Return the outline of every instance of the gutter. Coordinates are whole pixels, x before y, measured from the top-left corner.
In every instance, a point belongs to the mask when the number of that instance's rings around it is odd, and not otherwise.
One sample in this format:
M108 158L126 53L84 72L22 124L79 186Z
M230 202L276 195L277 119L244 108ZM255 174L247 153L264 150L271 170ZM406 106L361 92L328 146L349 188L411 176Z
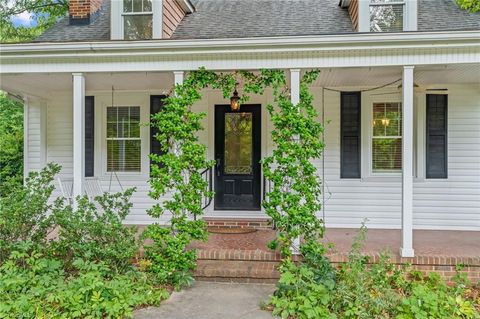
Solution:
M26 54L42 52L47 53L83 53L92 52L99 53L105 51L111 52L118 51L144 51L153 50L157 51L168 50L198 50L213 51L220 49L248 48L249 50L263 48L278 48L287 47L296 48L300 47L315 48L364 46L373 47L382 46L411 45L416 46L428 45L433 46L442 43L452 47L456 43L471 43L475 45L480 45L480 31L457 31L455 32L413 32L391 33L362 33L335 35L275 37L208 39L178 40L117 41L87 42L60 42L5 44L0 44L1 57L10 56L16 54Z

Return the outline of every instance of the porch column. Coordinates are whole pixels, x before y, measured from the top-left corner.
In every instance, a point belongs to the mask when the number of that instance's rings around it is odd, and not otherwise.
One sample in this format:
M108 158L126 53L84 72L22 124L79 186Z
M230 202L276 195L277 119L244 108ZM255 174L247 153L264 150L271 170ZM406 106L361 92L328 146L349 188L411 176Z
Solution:
M85 120L84 116L85 102L85 79L83 73L72 73L73 81L73 193L73 197L82 196L84 192L84 157L85 159L84 152L84 134Z
M179 84L183 84L184 78L184 71L174 71L174 83L175 85Z
M403 134L402 143L402 224L402 242L400 250L401 257L414 257L413 242L413 111L414 89L414 66L404 66L403 70L402 111L403 116L402 127Z
M28 148L29 142L29 100L27 96L23 96L23 106L24 104L23 111L24 111L23 118L23 125L24 125L23 129L24 133L23 148L23 177L24 185L29 172L29 146Z
M297 105L300 101L300 69L290 69L290 92L291 102L293 105ZM291 247L291 250L294 255L298 255L300 252L298 248L300 245L300 238L298 237L294 239L293 243L293 247ZM299 136L294 136L295 140L297 141L299 140Z

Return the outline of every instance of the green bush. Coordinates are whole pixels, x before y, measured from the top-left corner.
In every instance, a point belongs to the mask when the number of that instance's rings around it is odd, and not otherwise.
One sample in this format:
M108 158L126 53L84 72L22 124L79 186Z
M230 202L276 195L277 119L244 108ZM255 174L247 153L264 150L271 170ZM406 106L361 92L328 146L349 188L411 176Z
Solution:
M139 247L139 242L136 238L137 228L123 226L122 223L130 211L131 205L129 201L134 189L116 194L105 194L96 198L94 203L89 202L87 198L77 198L77 208L65 204L62 198L49 202L54 187L52 183L55 175L60 169L59 165L49 164L39 173L31 173L25 185L14 184L6 197L0 199L0 318L121 318L131 315L133 309L146 305L155 305L168 296L168 292L150 278L148 274L133 267L131 262ZM57 233L56 237L48 238L48 233L54 229Z
M0 91L0 177L0 197L6 196L11 190L12 185L21 185L23 177L23 106L19 103L8 98L6 94Z
M314 269L304 265L298 266L288 259L283 262L280 270L281 274L279 281L277 290L271 299L271 303L273 307L273 315L279 316L283 319L288 318L336 318L329 310L328 306L331 301L331 297L330 293L333 287L333 282L329 281L320 284Z
M10 188L4 197L0 197L0 263L7 258L7 257L18 242L31 241L37 244L45 244L47 239L48 232L54 228L54 221L52 216L48 212L61 206L61 201L59 200L52 204L48 202L54 188L52 182L55 176L60 170L60 166L53 164L48 164L41 172L32 172L26 180L24 185L16 183L7 183Z
M438 274L432 273L427 276L415 271L409 271L408 268L399 269L391 263L388 254L382 254L380 261L374 264L369 264L369 259L360 253L366 239L366 228L363 226L355 239L348 257L348 261L335 270L330 266L324 255L326 249L321 243L304 245L303 261L295 264L287 260L280 267L281 277L276 290L270 301L274 314L286 318L328 318L357 319L387 318L404 319L480 319L480 287L472 286L464 276L457 275L452 285L448 285Z
M80 198L75 211L70 205L56 208L53 212L55 222L59 229L58 238L52 242L52 249L55 254L64 260L66 266L70 267L74 259L80 258L94 262L101 262L117 272L121 273L131 268L131 262L138 251L140 244L136 237L137 227L127 227L122 224L129 212L132 205L129 201L135 189L129 189L122 193L110 194L106 193L95 198L95 202L89 202L87 198ZM97 206L101 207L100 211Z
M103 263L95 263L78 259L73 264L74 272L66 274L62 261L46 257L36 250L31 244L25 243L21 249L12 252L10 257L0 268L0 318L116 318L131 317L133 310L137 307L147 305L158 305L160 301L168 297L168 293L165 289L151 285L146 275L133 270L123 274L118 274Z
M154 276L158 283L169 284L173 285L175 289L191 285L193 282L193 278L191 271L195 269L196 265L196 251L191 249L186 248L192 240L202 240L206 238L205 230L206 226L203 220L185 222L180 225L184 228L173 236L171 227L164 227L157 224L149 225L144 233L144 237L148 238L154 242L145 246L145 257L149 262L145 269Z

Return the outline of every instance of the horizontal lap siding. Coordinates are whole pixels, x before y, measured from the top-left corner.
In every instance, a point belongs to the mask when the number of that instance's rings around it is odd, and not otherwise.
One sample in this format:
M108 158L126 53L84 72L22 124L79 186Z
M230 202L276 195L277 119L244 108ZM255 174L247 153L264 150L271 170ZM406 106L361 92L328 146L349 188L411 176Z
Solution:
M381 178L367 181L360 179L340 179L340 93L325 90L324 98L325 130L325 175L324 179L325 187L325 211L320 216L324 213L327 227L359 227L364 219L368 219L367 226L373 228L400 228L401 216L401 187L400 178L386 180ZM321 113L321 99L316 98L314 102ZM362 112L367 106L362 101ZM362 151L366 152L366 148L362 144Z
M354 29L358 31L359 15L359 11L358 7L359 3L357 2L360 0L351 0L350 3L348 10L349 14L351 18Z
M72 143L73 139L72 114L72 104L69 96L61 96L48 103L47 132L47 161L54 162L59 164L63 167L58 177L65 178L71 178L73 171L72 164L73 150ZM140 176L122 176L119 174L120 183L124 190L131 187L136 187L136 191L133 195L131 201L133 205L130 215L127 216L126 223L131 224L146 224L156 221L149 217L146 210L152 207L154 201L149 198L148 194L149 190L148 178ZM99 174L96 170L95 175L100 181L102 190L114 192L121 191L120 186L114 175L110 184L110 174ZM99 156L101 153L96 144L95 155L95 161L100 161ZM61 196L56 180L55 182L57 187L53 196ZM101 107L100 103L96 103L94 108ZM169 216L165 216L160 220L167 220ZM101 133L96 129L95 132L96 136Z
M473 229L480 230L480 105L480 92L473 90L459 90L450 89L449 93L448 128L448 160L449 176L448 180L414 180L414 228L441 229ZM325 210L318 215L325 214L327 227L358 227L364 218L368 218L367 226L373 228L401 228L401 185L400 178L382 178L340 179L340 93L325 91L325 195ZM55 161L63 166L62 176L71 177L72 171L72 109L70 96L59 97L48 103L47 129L48 161ZM126 221L131 224L146 224L153 221L146 212L155 202L148 197L149 187L146 176L120 176L122 187L136 187L137 191L132 198L133 208ZM205 130L199 133L200 141L209 146L209 158L213 158L213 105L227 103L218 92L207 91L204 95L204 99L194 106L194 111L206 111L208 115L203 121ZM271 102L271 95L267 94L262 97L253 97L249 103L262 103L262 156L271 153L273 146L269 137L272 125L264 108L267 103ZM264 217L262 212L231 212L222 217L239 217ZM322 96L320 88L313 88L314 102L318 112L322 114ZM103 190L108 190L110 182L110 174L100 175L96 174L100 178ZM323 159L319 159L314 162L321 176ZM121 189L113 176L111 190L116 191ZM35 132L32 132L31 149L35 150ZM30 117L30 127L35 128L35 116ZM208 216L219 216L217 212L208 212ZM129 96L140 95L144 93L133 93ZM94 134L100 134L97 126ZM167 220L169 216L163 216L162 221ZM101 107L101 103L96 103L95 107ZM101 154L100 150L96 148L96 154ZM362 110L368 106L362 103ZM363 153L368 151L363 146Z
M455 88L448 91L448 179L428 180L421 180L414 182L414 224L416 228L441 229L465 229L480 230L480 93L478 89Z
M185 15L183 11L176 2L175 0L163 0L163 38L170 38L173 34L175 30L178 25L182 20Z
M25 153L27 166L29 170L37 170L41 169L44 165L42 158L41 146L42 146L41 130L42 114L42 106L38 103L30 102L28 106L28 112L27 116L28 120L27 129L27 155Z

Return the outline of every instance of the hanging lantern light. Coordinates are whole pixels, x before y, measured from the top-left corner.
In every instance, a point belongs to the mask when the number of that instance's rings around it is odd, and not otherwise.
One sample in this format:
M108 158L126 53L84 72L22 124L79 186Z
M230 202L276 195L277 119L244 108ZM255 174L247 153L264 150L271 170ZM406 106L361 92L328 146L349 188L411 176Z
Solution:
M235 84L235 89L232 96L230 98L230 102L231 110L234 111L238 111L240 108L240 98L238 93L237 88L238 83Z

